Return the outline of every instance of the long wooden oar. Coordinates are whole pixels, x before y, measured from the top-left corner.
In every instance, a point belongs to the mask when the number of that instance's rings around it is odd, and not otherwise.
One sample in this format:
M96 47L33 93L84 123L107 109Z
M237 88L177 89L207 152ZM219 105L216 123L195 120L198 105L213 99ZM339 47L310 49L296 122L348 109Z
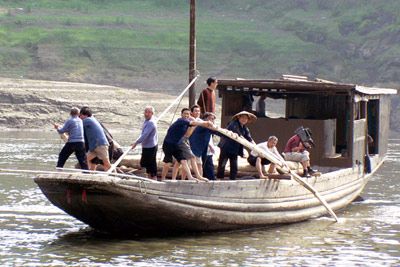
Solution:
M159 120L176 104L184 95L187 91L198 78L201 75L197 75L196 77L192 79L192 80L182 92L166 109L156 118L155 123L158 123ZM108 173L110 173L114 171L114 170L119 164L126 155L130 152L132 148L130 146L120 157L114 164L112 164L110 168L107 172Z
M94 171L78 169L60 168L56 168L61 171L47 171L37 170L15 169L6 169L0 168L0 173L15 173L20 174L24 173L29 174L29 173L38 174L61 174L76 175L80 175L83 173L94 173L99 175L100 176L107 176L111 175L101 171ZM130 175L117 173L112 173L111 176L119 177L120 178L137 180L150 182L153 183L160 183L158 181L134 175Z
M337 216L323 197L319 194L317 190L289 168L286 162L283 158L280 158L271 152L269 151L265 151L261 149L254 144L250 142L246 139L231 131L219 127L215 127L214 130L241 144L251 150L253 150L258 153L258 155L262 157L267 159L278 166L282 168L291 174L294 180L300 184L312 193L323 205L331 215L337 222L338 220Z

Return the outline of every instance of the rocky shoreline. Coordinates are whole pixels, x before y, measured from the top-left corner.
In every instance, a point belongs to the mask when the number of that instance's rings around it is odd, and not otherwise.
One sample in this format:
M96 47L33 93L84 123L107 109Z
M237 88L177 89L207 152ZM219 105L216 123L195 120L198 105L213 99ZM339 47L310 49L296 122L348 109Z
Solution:
M72 106L82 107L86 105L91 107L95 115L100 121L106 125L116 129L125 129L140 128L143 118L143 110L146 105L153 105L159 113L166 108L175 98L175 96L157 93L149 93L133 89L80 83L62 82L1 78L0 81L0 128L7 129L11 128L26 129L49 129L54 122L61 123L68 118L69 111ZM172 118L173 109L170 114L160 120L160 125L166 127Z

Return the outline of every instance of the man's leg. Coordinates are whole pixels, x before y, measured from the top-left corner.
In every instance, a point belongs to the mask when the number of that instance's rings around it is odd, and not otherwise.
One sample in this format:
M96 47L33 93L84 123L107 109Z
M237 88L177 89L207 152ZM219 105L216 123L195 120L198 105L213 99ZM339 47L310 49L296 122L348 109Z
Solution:
M172 180L176 180L179 170L180 165L181 164L177 161L176 160L173 166L172 173ZM183 179L183 177L180 178Z
M88 166L86 162L85 154L85 150L84 143L82 142L78 142L76 143L75 144L75 155L81 167L81 169L87 170L88 168Z
M217 178L220 179L224 179L225 167L228 160L228 158L225 152L221 150L221 152L219 156L218 162L217 173Z
M162 180L166 179L166 176L169 170L171 163L164 162L162 170L161 179Z
M214 167L212 155L207 155L203 161L203 171L204 177L205 177L211 180L215 180Z
M190 160L191 165L193 170L195 174L197 179L205 181L209 179L203 177L199 170L197 166L196 158L194 157L193 156Z
M96 164L93 164L92 161L96 156L96 155L90 152L88 153L87 154L87 161L89 170L94 171L96 168Z
M263 171L263 165L261 164L261 160L262 161L260 157L257 157L256 162L256 167L258 171L259 177L262 178L266 178L268 177L264 176Z
M74 151L72 146L71 143L66 143L62 149L59 154L57 165L58 168L62 168L69 157Z
M270 163L269 170L268 168L268 173L271 174L275 172L275 169L276 167L274 163Z
M198 181L198 179L194 178L191 173L190 170L189 166L187 162L187 160L181 160L180 162L183 169L186 173L189 180L194 180Z
M236 155L229 155L230 167L230 180L236 180L237 173L238 169L238 161L237 163L238 156Z

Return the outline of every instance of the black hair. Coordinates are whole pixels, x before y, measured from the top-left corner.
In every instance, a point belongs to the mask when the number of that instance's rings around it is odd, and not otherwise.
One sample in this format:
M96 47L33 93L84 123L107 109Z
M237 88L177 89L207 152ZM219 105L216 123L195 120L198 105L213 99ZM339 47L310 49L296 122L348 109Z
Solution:
M193 112L195 108L199 108L200 110L200 106L196 104L194 105L190 108L191 113L192 112Z
M206 82L207 82L207 85L210 86L213 82L217 81L217 78L215 77L209 77Z
M183 114L184 111L189 111L190 113L190 109L188 108L184 108L181 110L181 114Z
M81 108L80 113L81 115L85 115L89 117L93 116L92 115L92 112L90 108L86 106L85 106Z

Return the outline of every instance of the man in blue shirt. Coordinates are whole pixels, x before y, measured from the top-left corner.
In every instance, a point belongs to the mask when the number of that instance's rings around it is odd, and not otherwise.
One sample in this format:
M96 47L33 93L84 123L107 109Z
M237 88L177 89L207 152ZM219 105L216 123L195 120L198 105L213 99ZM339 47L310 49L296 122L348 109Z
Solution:
M98 121L93 117L92 118L92 113L89 107L82 107L80 111L80 117L83 121L83 125L85 138L87 140L86 144L88 147L89 152L87 154L87 159L88 165L90 170L96 170L96 165L91 162L96 157L103 161L104 170L107 171L111 166L109 158L108 151L109 144L106 137L103 129Z
M68 133L68 138L67 142L62 149L59 155L57 166L58 168L62 168L69 157L73 153L74 153L82 169L88 169L85 159L84 134L83 136L83 125L82 120L78 117L79 113L79 109L74 106L70 111L70 117L64 124L61 128L58 124L54 124L54 127L60 135L61 134Z
M184 107L181 112L181 117L172 124L169 128L163 143L163 149L165 156L163 161L164 163L162 171L162 175L161 180L165 179L170 166L173 161L173 157L179 162L180 162L183 168L186 173L189 180L202 180L201 177L194 178L191 174L187 161L183 155L182 151L179 145L186 132L188 128L192 126L213 127L213 123L209 121L198 121L190 120L190 109Z
M142 127L142 131L140 137L131 145L133 150L138 144L142 144L142 153L140 163L141 167L146 168L146 172L149 178L157 180L157 164L156 159L158 144L158 138L156 122L153 120L154 110L153 106L146 106L144 112L145 120Z

